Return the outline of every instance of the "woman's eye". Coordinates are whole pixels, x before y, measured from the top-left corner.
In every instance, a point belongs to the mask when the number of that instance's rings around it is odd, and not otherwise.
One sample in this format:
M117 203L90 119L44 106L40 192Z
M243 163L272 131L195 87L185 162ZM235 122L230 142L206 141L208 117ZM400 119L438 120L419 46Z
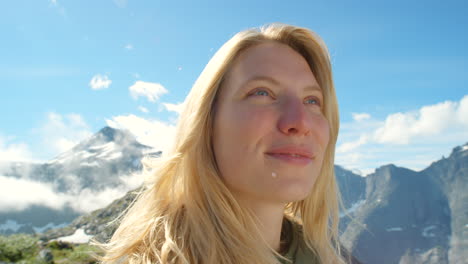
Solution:
M272 93L266 89L256 89L250 93L249 96L258 96L262 97L264 96L269 97L273 97Z
M316 98L309 98L307 99L306 99L305 103L308 104L316 105L320 106L321 105L319 100Z
M270 96L269 92L264 90L258 90L254 92L253 95L264 96Z

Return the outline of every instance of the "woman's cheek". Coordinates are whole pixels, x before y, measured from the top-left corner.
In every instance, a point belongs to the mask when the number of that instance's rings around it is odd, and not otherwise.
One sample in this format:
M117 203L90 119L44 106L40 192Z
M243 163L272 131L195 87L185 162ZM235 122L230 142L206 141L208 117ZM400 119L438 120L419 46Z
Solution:
M247 132L251 132L251 134L260 134L266 129L269 131L271 131L275 124L274 123L273 113L272 113L271 109L259 107L251 108L247 111L243 111L243 115L239 121L242 122L242 126Z
M323 148L325 149L328 144L330 136L329 122L328 121L324 116L320 116L317 121L318 127L318 133L320 142Z

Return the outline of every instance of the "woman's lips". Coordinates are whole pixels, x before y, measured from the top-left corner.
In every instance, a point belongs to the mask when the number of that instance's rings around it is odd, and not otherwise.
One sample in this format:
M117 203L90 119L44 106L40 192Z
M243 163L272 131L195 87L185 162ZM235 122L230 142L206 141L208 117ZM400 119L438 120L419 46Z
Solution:
M266 155L275 159L295 165L299 165L303 166L308 164L312 162L313 158L313 156L311 152L304 148L291 147L288 147L284 148L280 148L271 150L265 153Z
M290 154L276 153L267 153L267 156L283 161L289 163L296 165L306 165L313 161L312 160L312 159L307 157L301 156L295 156Z

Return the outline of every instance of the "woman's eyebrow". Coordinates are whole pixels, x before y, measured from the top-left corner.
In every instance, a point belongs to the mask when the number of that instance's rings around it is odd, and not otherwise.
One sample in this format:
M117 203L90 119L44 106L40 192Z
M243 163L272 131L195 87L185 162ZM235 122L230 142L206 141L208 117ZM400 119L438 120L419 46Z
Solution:
M254 75L254 76L250 78L243 83L241 87L245 87L246 86L250 83L256 81L264 81L269 82L275 85L280 85L280 82L273 78L269 76L259 75Z
M322 93L323 92L321 88L318 84L313 84L315 85L310 85L305 87L304 90L305 91L307 92L318 91Z
M260 75L255 75L243 83L241 87L245 87L250 83L256 81L264 81L269 82L275 85L281 85L281 83L277 80L272 77L268 76ZM322 91L321 87L317 84L312 84L305 87L304 86L304 91L309 92L315 91L319 91L322 92Z

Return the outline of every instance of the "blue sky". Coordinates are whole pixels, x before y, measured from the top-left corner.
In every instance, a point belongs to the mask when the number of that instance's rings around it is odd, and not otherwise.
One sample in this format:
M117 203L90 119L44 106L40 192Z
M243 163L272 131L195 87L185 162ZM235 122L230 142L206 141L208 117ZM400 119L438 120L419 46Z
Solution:
M0 99L0 160L22 160L47 161L107 125L130 129L144 143L163 149L173 134L174 123L177 118L176 105L182 102L201 71L215 51L237 31L274 22L288 23L310 28L322 36L330 49L342 123L337 151L337 164L367 173L379 166L390 163L419 170L450 152L453 147L468 142L468 33L468 1L230 1L148 1L114 0L91 1L51 0L33 1L18 0L3 2L0 11L0 30L2 37L0 44L0 80L2 92Z

